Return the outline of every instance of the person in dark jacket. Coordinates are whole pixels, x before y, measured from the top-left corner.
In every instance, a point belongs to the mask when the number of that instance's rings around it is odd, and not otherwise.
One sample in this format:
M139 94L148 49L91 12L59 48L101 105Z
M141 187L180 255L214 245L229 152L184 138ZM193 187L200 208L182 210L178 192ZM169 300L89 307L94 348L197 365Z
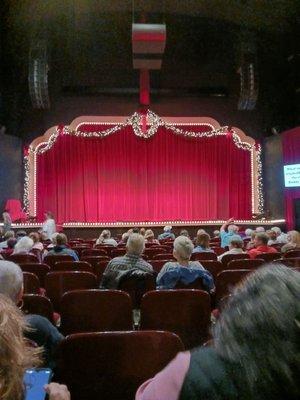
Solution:
M276 263L262 268L247 276L244 282L235 289L213 330L213 344L209 347L200 347L188 352L181 353L163 370L154 377L141 385L136 394L136 400L233 400L295 400L300 398L300 357L300 272Z

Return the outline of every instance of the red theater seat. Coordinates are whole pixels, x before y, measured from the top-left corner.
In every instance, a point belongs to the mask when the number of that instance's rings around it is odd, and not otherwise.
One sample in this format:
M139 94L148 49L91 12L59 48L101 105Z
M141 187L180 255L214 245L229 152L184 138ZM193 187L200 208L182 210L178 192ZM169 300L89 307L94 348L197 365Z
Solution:
M37 256L33 254L14 254L12 255L11 255L7 258L9 262L10 261L14 262L18 264L23 263L39 263L39 260Z
M22 297L23 302L22 311L26 314L35 314L40 315L46 318L51 322L54 323L53 316L53 307L50 300L47 297L35 294L27 294Z
M115 248L112 250L111 251L111 258L119 257L125 255L127 250L126 251L126 247L122 248Z
M44 258L43 262L51 267L52 269L56 262L63 261L74 261L74 259L72 256L68 255L46 255Z
M294 249L296 250L291 250L287 251L284 255L284 258L293 258L300 257L300 249Z
M62 297L64 293L71 290L82 289L93 289L97 288L97 283L96 276L88 272L78 271L63 271L59 272L51 272L46 275L45 284L46 294L50 299L56 312L60 309L60 302Z
M84 271L93 273L93 269L91 265L88 262L84 261L59 261L54 264L54 265L51 270L51 272L58 271Z
M28 272L23 272L24 286L24 294L39 294L40 292L40 283L38 278L35 274Z
M300 257L293 258L287 257L289 258L282 258L275 260L274 259L274 263L279 263L287 266L296 268L300 267Z
M104 261L108 263L109 262L111 258L107 256L85 256L81 258L81 262L82 261L88 262L94 269L99 262Z
M210 297L208 293L201 290L179 289L173 290L160 290L148 292L143 296L141 304L141 316L140 329L149 329L169 331L177 334L181 339L187 349L194 347L203 343L207 340L209 331L210 319Z
M217 261L217 255L215 253L209 252L202 252L198 253L193 253L191 257L191 260L197 260L199 261L204 260L208 260Z
M156 286L156 275L146 274L143 276L131 276L122 280L120 284L118 289L122 290L128 293L131 297L134 308L139 308L142 296L149 291L155 290Z
M281 253L260 253L262 254L258 254L255 258L263 259L266 263L271 262L282 257Z
M84 333L69 335L59 346L58 374L61 382L66 383L71 392L72 400L90 400L94 399L109 400L133 400L137 389L142 383L151 378L160 371L174 358L176 354L184 349L183 345L178 336L169 332L143 331L132 331L130 332L118 332Z
M218 274L216 281L216 292L215 301L217 305L222 298L230 294L232 289L234 288L234 286L241 282L248 274L252 272L250 269L241 269L237 270L225 270Z
M108 261L100 261L93 267L93 271L96 276L97 276L97 281L99 285L102 279L103 274L108 264Z
M107 251L104 249L83 249L81 253L81 258L87 256L108 256Z
M144 254L148 256L149 259L152 259L154 255L158 254L167 253L167 250L165 248L161 247L156 247L152 246L154 247L146 248L145 247Z
M132 308L132 304L130 296L124 292L116 290L101 290L75 290L64 294L61 301L61 328L64 334L67 335L73 333L105 331L114 331L133 330Z
M50 272L50 268L47 264L31 263L20 264L19 265L23 272L29 272L34 274L38 277L41 287L43 287L44 289L45 283L45 278L46 274Z
M156 254L153 256L153 260L167 260L165 259L175 260L175 258L174 258L172 253L164 253L160 254Z
M237 259L231 261L227 264L226 269L232 270L241 269L256 269L265 264L265 261L262 259Z
M201 260L200 262L203 267L212 274L215 282L216 280L216 278L219 273L224 269L223 264L219 261L205 260Z
M223 256L221 260L222 264L223 264L224 268L225 269L230 261L235 260L248 259L250 258L249 255L245 253L246 254L228 254Z
M158 273L159 273L162 268L163 267L165 263L170 262L174 262L174 259L167 259L165 260L151 260L147 261L152 265L154 271Z

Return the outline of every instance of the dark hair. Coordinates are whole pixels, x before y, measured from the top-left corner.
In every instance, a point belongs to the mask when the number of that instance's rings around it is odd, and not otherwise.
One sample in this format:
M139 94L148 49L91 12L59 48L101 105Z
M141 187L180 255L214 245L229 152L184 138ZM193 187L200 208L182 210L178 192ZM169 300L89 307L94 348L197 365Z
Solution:
M197 234L196 243L197 246L199 246L199 245L204 248L209 248L210 238L210 236L206 233L199 233L201 234Z
M54 219L54 216L52 212L51 211L47 211L46 214L50 219Z
M243 283L235 289L213 330L215 349L220 356L234 366L235 376L239 375L242 385L243 399L284 399L287 395L288 399L298 399L300 395L300 389L298 379L300 375L300 364L299 360L300 348L300 273L280 264L272 264L248 275Z
M135 227L132 229L132 233L139 233L139 228Z

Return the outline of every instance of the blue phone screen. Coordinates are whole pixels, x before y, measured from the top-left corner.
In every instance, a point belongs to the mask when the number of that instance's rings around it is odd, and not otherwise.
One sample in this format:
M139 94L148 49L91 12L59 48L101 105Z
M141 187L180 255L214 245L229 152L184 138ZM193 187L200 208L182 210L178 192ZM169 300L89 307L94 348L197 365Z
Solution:
M43 368L41 369L27 369L25 373L23 381L25 388L25 400L45 400L46 393L44 389L44 385L49 383L51 379L52 375L51 369Z

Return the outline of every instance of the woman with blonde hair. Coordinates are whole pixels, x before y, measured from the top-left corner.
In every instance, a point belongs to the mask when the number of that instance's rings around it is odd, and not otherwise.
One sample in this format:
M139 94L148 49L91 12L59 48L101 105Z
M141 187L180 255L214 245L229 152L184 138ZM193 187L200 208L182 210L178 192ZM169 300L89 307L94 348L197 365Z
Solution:
M40 356L40 350L30 345L23 335L29 329L25 322L22 312L17 308L9 298L0 293L0 347L1 351L0 364L0 400L20 400L24 399L25 391L23 381L24 374L27 368L31 368L37 366L41 363ZM49 400L70 400L70 394L65 386L52 383L44 387L49 396Z
M287 237L288 243L287 243L281 248L281 252L284 253L290 250L292 250L298 248L300 249L300 234L298 231L294 230L287 232Z
M196 246L193 250L193 253L209 252L213 252L209 245L210 243L210 236L206 233L199 233L199 230L197 233L196 242Z
M117 246L117 242L112 238L111 237L111 233L109 230L105 229L106 230L103 230L96 242L96 245L101 244L111 245L116 247Z
M159 244L159 242L156 238L155 240L154 232L150 229L149 229L145 231L145 236L144 234L145 242L148 243L152 243Z

